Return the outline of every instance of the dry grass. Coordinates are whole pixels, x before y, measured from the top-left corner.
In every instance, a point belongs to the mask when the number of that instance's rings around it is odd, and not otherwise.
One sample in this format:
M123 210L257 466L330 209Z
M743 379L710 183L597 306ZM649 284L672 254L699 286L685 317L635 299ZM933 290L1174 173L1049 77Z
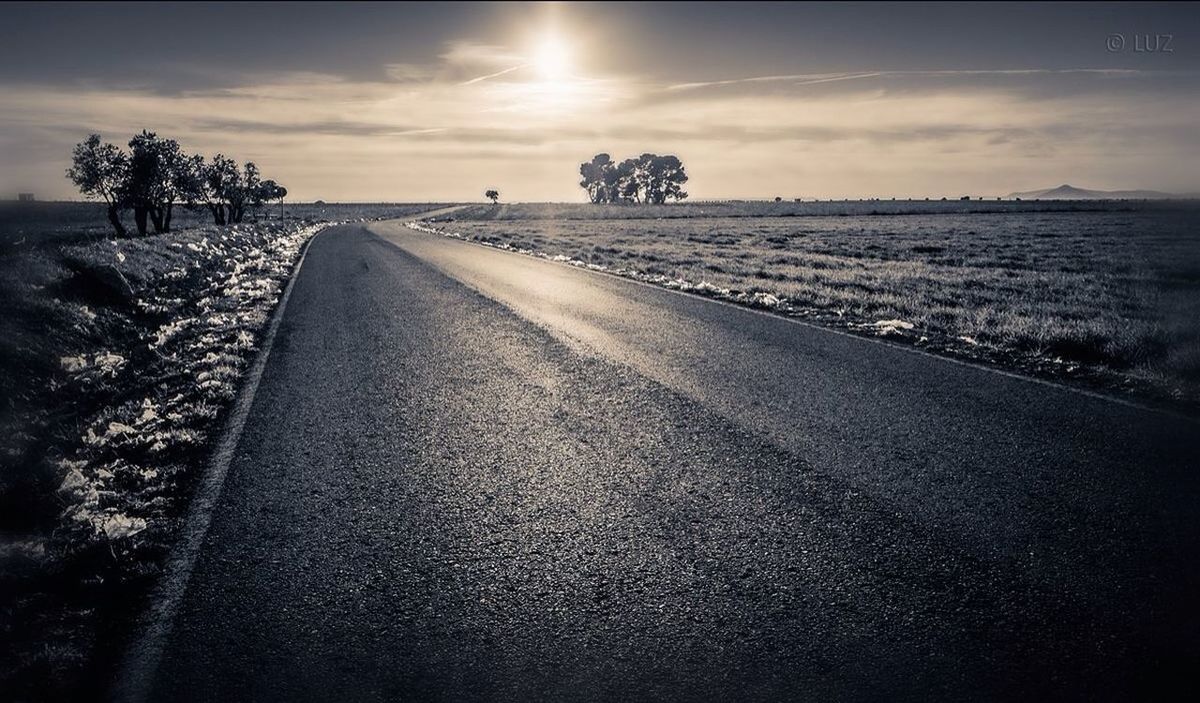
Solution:
M1047 200L1005 201L976 199L972 200L888 200L766 201L729 200L717 201L687 201L660 205L567 203L509 203L497 205L472 205L455 215L456 219L483 220L553 220L735 218L832 216L1014 213L1029 212L1172 211L1188 205L1177 202L1159 201L1081 201Z
M218 230L211 227L161 237L82 243L24 252L1 266L0 385L5 400L0 425L0 587L7 595L0 623L0 685L19 699L39 690L49 698L74 699L82 668L108 663L114 630L135 604L172 533L205 450L205 442L253 349L254 333L274 301L299 248L313 228L273 223ZM188 323L168 338L159 332L181 321ZM252 289L238 285L239 280L262 282Z
M1194 400L1200 374L1200 244L1184 213L1149 207L1139 211L961 214L878 216L640 219L589 219L521 218L511 209L503 219L469 220L475 212L456 213L455 223L439 225L470 238L568 256L608 268L784 297L791 312L850 328L893 318L914 324L914 330L890 332L934 349L1057 373L1091 377L1176 398Z

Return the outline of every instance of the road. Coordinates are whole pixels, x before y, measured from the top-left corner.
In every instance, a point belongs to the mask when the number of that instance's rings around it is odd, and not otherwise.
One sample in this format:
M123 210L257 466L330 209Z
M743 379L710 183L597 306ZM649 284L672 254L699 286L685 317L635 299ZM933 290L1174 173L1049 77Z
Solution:
M1057 697L1072 699L1126 698L1191 675L1200 654L1196 423L1099 398L596 273L413 231L393 222L339 227L314 240L291 296L151 689L151 700L822 700Z

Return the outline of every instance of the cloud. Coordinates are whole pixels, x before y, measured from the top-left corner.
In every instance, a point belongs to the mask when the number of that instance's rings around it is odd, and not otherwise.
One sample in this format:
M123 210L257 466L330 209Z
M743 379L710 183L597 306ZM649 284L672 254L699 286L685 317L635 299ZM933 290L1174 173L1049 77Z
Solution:
M464 66L470 68L489 67L496 68L524 62L525 59L509 49L501 46L465 41L455 41L449 43L446 50L439 57L444 64L450 66Z
M423 64L405 63L395 63L384 66L384 73L390 81L404 82L415 81L413 82L426 81L432 79L436 76L436 72L432 67Z
M665 88L670 91L681 91L759 83L786 83L799 86L868 78L941 78L964 77L979 78L1009 76L1068 75L1090 75L1127 76L1142 75L1143 71L1131 69L997 69L993 70L884 70L841 73L776 75L673 84Z
M220 134L231 133L288 135L342 135L376 137L417 136L444 132L444 128L432 128L392 123L386 124L357 121L348 119L340 120L318 120L292 119L284 121L266 121L235 118L204 117L193 120L188 126L193 130Z
M864 71L765 75L734 79L663 83L650 76L588 75L550 82L522 69L529 62L514 49L484 42L450 42L429 62L387 63L373 80L314 72L258 72L234 86L165 94L149 90L17 85L0 86L0 133L14 163L45 197L72 195L62 175L72 144L93 130L118 143L142 128L158 129L199 153L221 152L256 161L299 198L395 200L475 198L483 187L498 186L515 199L574 199L577 164L599 150L621 155L652 151L678 153L689 165L695 197L745 197L782 192L814 196L936 194L948 188L1007 193L1033 183L1082 181L1094 187L1155 186L1124 179L1150 172L1150 160L1195 154L1190 128L1198 114L1194 74L1109 69Z

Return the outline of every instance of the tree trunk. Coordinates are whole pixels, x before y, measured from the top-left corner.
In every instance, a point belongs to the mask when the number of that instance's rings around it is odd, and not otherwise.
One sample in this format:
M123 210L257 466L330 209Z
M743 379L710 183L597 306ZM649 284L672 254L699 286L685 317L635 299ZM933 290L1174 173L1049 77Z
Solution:
M156 207L146 209L156 234L164 233L163 224L163 219L162 210Z
M173 214L173 203L166 203L163 219L163 232L170 232L172 216Z
M114 205L108 205L107 212L108 219L118 237L124 237L128 236L128 233L120 219L118 208Z
M135 221L139 236L146 236L148 228L147 225L148 213L148 209L144 207L134 207Z

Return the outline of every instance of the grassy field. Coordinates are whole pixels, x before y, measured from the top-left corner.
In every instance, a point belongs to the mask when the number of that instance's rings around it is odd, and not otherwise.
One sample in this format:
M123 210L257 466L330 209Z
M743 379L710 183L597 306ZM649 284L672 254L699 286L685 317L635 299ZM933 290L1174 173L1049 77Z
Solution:
M956 213L953 207L976 207L976 202L934 203L947 209L939 214L872 215L879 202L857 203L857 214L772 217L774 209L838 204L739 204L739 217L703 204L661 207L689 212L650 220L656 208L549 205L478 206L453 214L454 221L434 223L439 229L486 243L557 256L668 285L740 300L762 301L781 312L864 333L885 335L936 351L1056 376L1071 376L1114 387L1192 403L1200 380L1200 240L1183 212L1157 205L1118 202L1118 209L1090 210L1096 203L1052 204L1066 211L1039 211L1050 203L996 203L1012 212Z
M1177 202L1157 201L999 201L993 200L850 200L828 201L690 201L661 205L564 203L516 203L496 205L473 205L455 215L455 219L515 221L534 220L657 219L832 216L1013 213L1029 212L1170 211L1186 206Z

